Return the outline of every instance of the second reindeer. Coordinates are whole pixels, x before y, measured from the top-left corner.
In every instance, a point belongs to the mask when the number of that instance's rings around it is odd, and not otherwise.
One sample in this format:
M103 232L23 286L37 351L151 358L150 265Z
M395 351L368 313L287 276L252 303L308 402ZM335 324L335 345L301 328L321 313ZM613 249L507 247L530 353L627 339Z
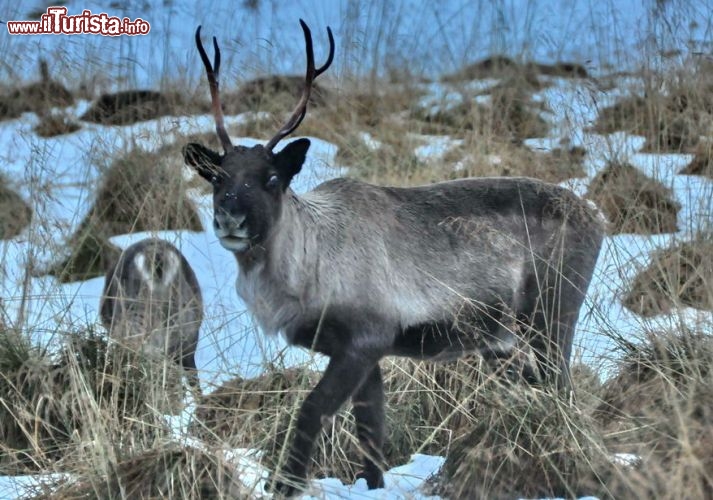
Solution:
M184 368L190 386L199 395L201 391L196 371L195 354L199 338L199 331L203 317L203 305L201 292L195 274L185 258L175 246L163 240L149 238L135 243L122 252L117 262L106 274L104 291L101 299L100 312L102 322L112 337L126 346L150 354L167 357Z

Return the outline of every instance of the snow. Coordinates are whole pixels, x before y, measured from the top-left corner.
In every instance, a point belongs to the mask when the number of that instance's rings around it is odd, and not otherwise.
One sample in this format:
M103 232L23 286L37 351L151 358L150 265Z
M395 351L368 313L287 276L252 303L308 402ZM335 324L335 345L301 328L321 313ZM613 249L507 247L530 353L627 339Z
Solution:
M312 482L314 491L309 491L303 496L303 500L313 500L329 498L357 498L387 500L394 500L407 498L432 499L437 500L439 496L426 496L419 490L427 479L439 471L444 462L444 458L418 454L414 454L408 464L392 468L384 474L385 488L373 490L368 490L365 479L358 479L354 485L345 485L337 479L331 478L322 479Z
M0 500L12 500L29 496L37 493L38 489L44 485L50 485L67 477L68 475L56 473L58 474L32 475L8 476L0 476Z

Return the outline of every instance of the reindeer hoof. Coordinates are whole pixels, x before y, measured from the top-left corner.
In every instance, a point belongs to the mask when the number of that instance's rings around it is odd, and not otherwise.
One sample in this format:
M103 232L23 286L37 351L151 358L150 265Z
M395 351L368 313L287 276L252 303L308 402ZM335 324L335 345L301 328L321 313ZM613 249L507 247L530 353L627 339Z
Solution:
M299 493L304 490L306 484L304 479L299 479L291 475L288 479L285 479L284 475L280 475L280 479L273 478L266 483L265 488L265 492L272 493L279 498L289 498Z
M356 476L356 480L361 479L365 479L370 490L373 489L384 488L385 486L383 478L383 474L380 470L377 469L373 470L365 470L357 472Z

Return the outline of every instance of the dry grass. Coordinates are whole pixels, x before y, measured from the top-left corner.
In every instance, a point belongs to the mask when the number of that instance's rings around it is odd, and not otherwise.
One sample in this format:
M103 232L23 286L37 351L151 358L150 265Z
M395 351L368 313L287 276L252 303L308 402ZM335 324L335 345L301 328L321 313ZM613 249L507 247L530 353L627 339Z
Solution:
M713 339L708 332L682 330L678 332L651 333L642 344L622 345L624 355L616 376L606 383L597 415L604 430L608 446L612 449L640 454L643 464L627 474L626 481L616 485L617 489L641 496L653 495L657 498L673 499L680 498L710 499L713 494L713 431Z
M647 140L644 150L651 152L688 152L693 150L702 137L710 136L713 111L713 68L703 62L690 61L688 67L683 67L662 77L658 75L644 75L646 90L644 97L637 96L625 97L615 104L600 111L594 130L599 133L609 133L620 130L644 136Z
M28 111L32 111L44 117L52 107L64 107L74 104L73 94L61 84L51 78L45 61L40 61L40 81L23 86L6 89L0 94L0 121L15 118Z
M492 172L503 172L507 175L526 175L557 181L584 175L581 165L582 150L556 150L552 155L533 153L521 144L524 138L546 136L550 125L541 117L542 105L531 101L530 94L541 87L513 75L486 91L490 101L484 105L474 101L477 96L463 92L463 103L453 106L441 106L436 110L423 108L420 101L426 92L416 83L381 83L372 89L348 85L319 98L299 129L299 134L318 137L337 145L337 159L340 164L351 167L351 174L370 182L410 185L434 182L462 175L452 173L453 163L464 163L463 173L481 175L490 157L498 155L504 159L502 167L493 167ZM296 90L287 93L288 82L260 81L258 86L278 89L274 99L269 96L262 101L247 100L253 108L273 112L272 116L259 116L236 128L238 134L264 139L272 136L279 127L286 113L294 104ZM444 134L464 141L464 146L455 148L441 161L425 162L416 156L415 149L428 143L423 134ZM228 108L239 98L223 100Z
M8 187L7 182L4 176L0 174L0 240L10 239L20 234L25 227L29 224L32 216L32 209L18 194Z
M385 450L386 463L393 465L407 462L411 454L417 451L444 455L455 437L463 432L470 420L468 401L472 400L473 387L484 379L478 357L461 360L455 364L425 364L402 360L387 360L383 362L388 434ZM208 442L230 447L256 447L264 453L260 461L271 470L277 468L283 458L284 445L289 442L292 420L303 399L319 380L320 374L307 369L290 369L269 372L263 376L250 380L234 379L203 398L196 413L197 420L192 424L192 433ZM312 470L317 477L334 476L351 483L360 468L360 456L352 415L343 410L321 434L313 459Z
M294 407L318 381L319 374L303 367L284 370L270 370L265 375L252 379L236 378L225 383L210 394L203 396L200 401L196 413L196 420L192 423L191 432L199 438L212 442L217 442L232 447L248 447L260 442L270 441L267 450L273 452L284 440L287 423L280 420L287 415L281 413L287 409Z
M199 231L203 229L197 211L185 193L187 184L182 175L182 161L176 154L177 145L170 145L151 153L135 149L112 163L104 174L92 208L68 243L71 252L68 258L51 268L48 273L57 277L63 282L87 279L104 274L110 264L118 257L119 249L107 242L110 236L135 232L180 229Z
M423 184L466 175L524 175L557 181L585 175L581 166L583 151L575 148L555 150L552 154L536 153L521 145L521 138L546 135L549 127L536 111L533 103L516 89L505 86L494 89L491 105L483 105L473 102L431 114L418 106L423 93L417 86L398 84L384 84L375 92L342 90L327 106L312 110L300 128L300 134L318 137L336 144L338 164L351 167L351 174L369 182L402 185ZM415 154L415 149L428 143L424 135L434 132L462 140L464 145L453 148L442 158L426 162ZM261 138L270 137L277 129L282 111L271 117L258 117L237 128L238 134ZM460 163L460 172L454 174L453 167ZM502 140L509 136L513 141Z
M607 217L612 234L626 233L649 234L672 233L678 231L677 216L681 206L673 197L671 190L659 182L650 178L629 164L612 162L597 174L591 182L586 196L594 201Z
M690 307L702 310L713 311L713 240L708 235L699 235L695 240L679 243L652 255L650 264L635 276L626 295L622 299L623 304L631 310L645 317L671 313L675 308Z
M221 97L224 113L234 115L249 111L258 112L260 111L285 114L292 110L299 99L304 88L304 75L272 75L251 80L245 83L235 92L227 92ZM316 109L324 106L333 99L332 92L318 81L314 81L312 88L309 102L310 114Z
M33 128L34 132L40 137L47 138L72 133L80 129L81 125L75 121L65 113L56 113L54 114L48 114L42 117L40 123Z
M389 359L382 362L386 402L387 439L384 450L385 462L390 466L408 462L412 453L448 454L454 442L466 436L478 422L484 387L492 385L495 375L478 356L472 355L453 363L422 363L401 359ZM284 446L290 442L291 426L301 403L320 378L320 374L307 369L275 370L255 379L237 379L230 381L202 399L191 428L193 434L209 443L227 447L256 447L262 452L261 463L271 470L278 469L283 459ZM322 431L312 461L312 473L317 477L336 477L345 482L352 482L361 467L361 454L351 413L345 408ZM498 385L501 391L508 393L509 387Z
M68 333L66 344L56 356L34 347L15 330L6 329L0 333L0 394L0 468L4 474L61 469L72 466L84 457L87 444L98 439L117 450L135 450L167 435L160 414L174 412L181 399L172 383L163 380L175 380L173 369L171 363L160 363L116 346L109 348L104 337L92 331Z
M434 109L415 108L411 115L412 119L424 122L424 132L432 134L444 134L460 137L473 132L481 136L486 135L518 143L527 138L546 136L549 130L549 124L541 117L542 105L533 101L531 95L533 89L525 80L511 79L494 86L484 94L489 96L486 103L476 102L475 95L464 94L460 103L439 106Z
M446 459L440 484L440 492L449 498L492 498L497 499L559 497L569 498L606 491L606 481L620 473L607 457L601 438L591 420L577 408L564 402L555 394L518 385L505 388L495 382L482 387L475 399L476 403L472 417L474 423L463 436L456 441Z
M415 156L414 149L424 142L418 137L424 128L422 123L403 118L405 114L423 93L414 86L401 84L386 84L373 91L361 89L340 89L339 93L329 94L330 101L310 111L298 130L300 135L318 137L337 145L337 159L339 163L352 168L352 175L374 182L387 179L399 179L400 184L417 182L425 175L426 166ZM273 135L279 129L287 113L294 105L295 99L290 95L286 97L284 104L279 107L270 106L274 112L271 117L258 117L236 128L237 134L259 138L265 140ZM379 138L370 144L369 136Z
M443 159L444 164L457 166L457 171L453 173L451 177L516 176L531 177L554 183L585 176L582 162L585 155L585 150L576 147L566 148L557 148L549 152L538 152L521 145L505 142L492 138L471 136L466 144L450 149Z
M558 62L553 64L533 63L535 62L521 63L503 55L494 55L472 64L468 65L453 73L444 76L441 81L448 82L459 82L490 78L498 79L519 78L526 79L539 86L538 75L571 78L587 78L588 74L585 67L580 64L572 62Z
M713 142L709 141L700 141L693 150L694 157L690 164L689 164L680 171L679 174L704 176L713 179Z
M223 385L213 393L203 398L196 412L196 420L192 425L192 432L205 441L223 447L251 447L261 451L260 463L270 470L277 470L283 462L286 447L291 442L292 422L303 399L319 380L320 374L307 369L294 368L269 372L255 379L235 379ZM320 435L312 460L312 473L318 477L335 476L346 482L352 482L359 467L358 449L350 414L340 413Z
M186 98L182 93L171 91L164 92L149 90L128 90L101 95L85 113L81 116L81 120L107 125L126 125L170 115L186 115L208 113L210 109L209 103L194 96Z
M31 497L35 500L66 499L135 499L146 500L160 498L177 498L190 500L213 499L217 500L251 498L239 479L238 472L235 467L219 455L190 447L183 447L174 443L158 444L147 450L107 463L107 471L88 470L71 480L45 488L49 490Z

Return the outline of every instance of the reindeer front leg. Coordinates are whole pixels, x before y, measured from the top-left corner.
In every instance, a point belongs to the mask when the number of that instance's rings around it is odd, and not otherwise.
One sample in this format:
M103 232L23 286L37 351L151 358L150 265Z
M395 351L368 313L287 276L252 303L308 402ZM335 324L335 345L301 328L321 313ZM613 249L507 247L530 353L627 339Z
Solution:
M352 397L352 401L358 439L364 455L364 468L356 477L366 479L369 489L382 488L384 485L382 468L384 464L383 449L385 430L384 392L380 368L378 362Z
M304 401L298 415L294 438L283 470L275 475L268 488L287 497L303 488L306 480L308 465L316 438L321 429L323 419L332 417L352 394L356 392L378 364L379 356L367 355L360 352L350 352L349 347L345 346L344 352L332 356L322 379Z

